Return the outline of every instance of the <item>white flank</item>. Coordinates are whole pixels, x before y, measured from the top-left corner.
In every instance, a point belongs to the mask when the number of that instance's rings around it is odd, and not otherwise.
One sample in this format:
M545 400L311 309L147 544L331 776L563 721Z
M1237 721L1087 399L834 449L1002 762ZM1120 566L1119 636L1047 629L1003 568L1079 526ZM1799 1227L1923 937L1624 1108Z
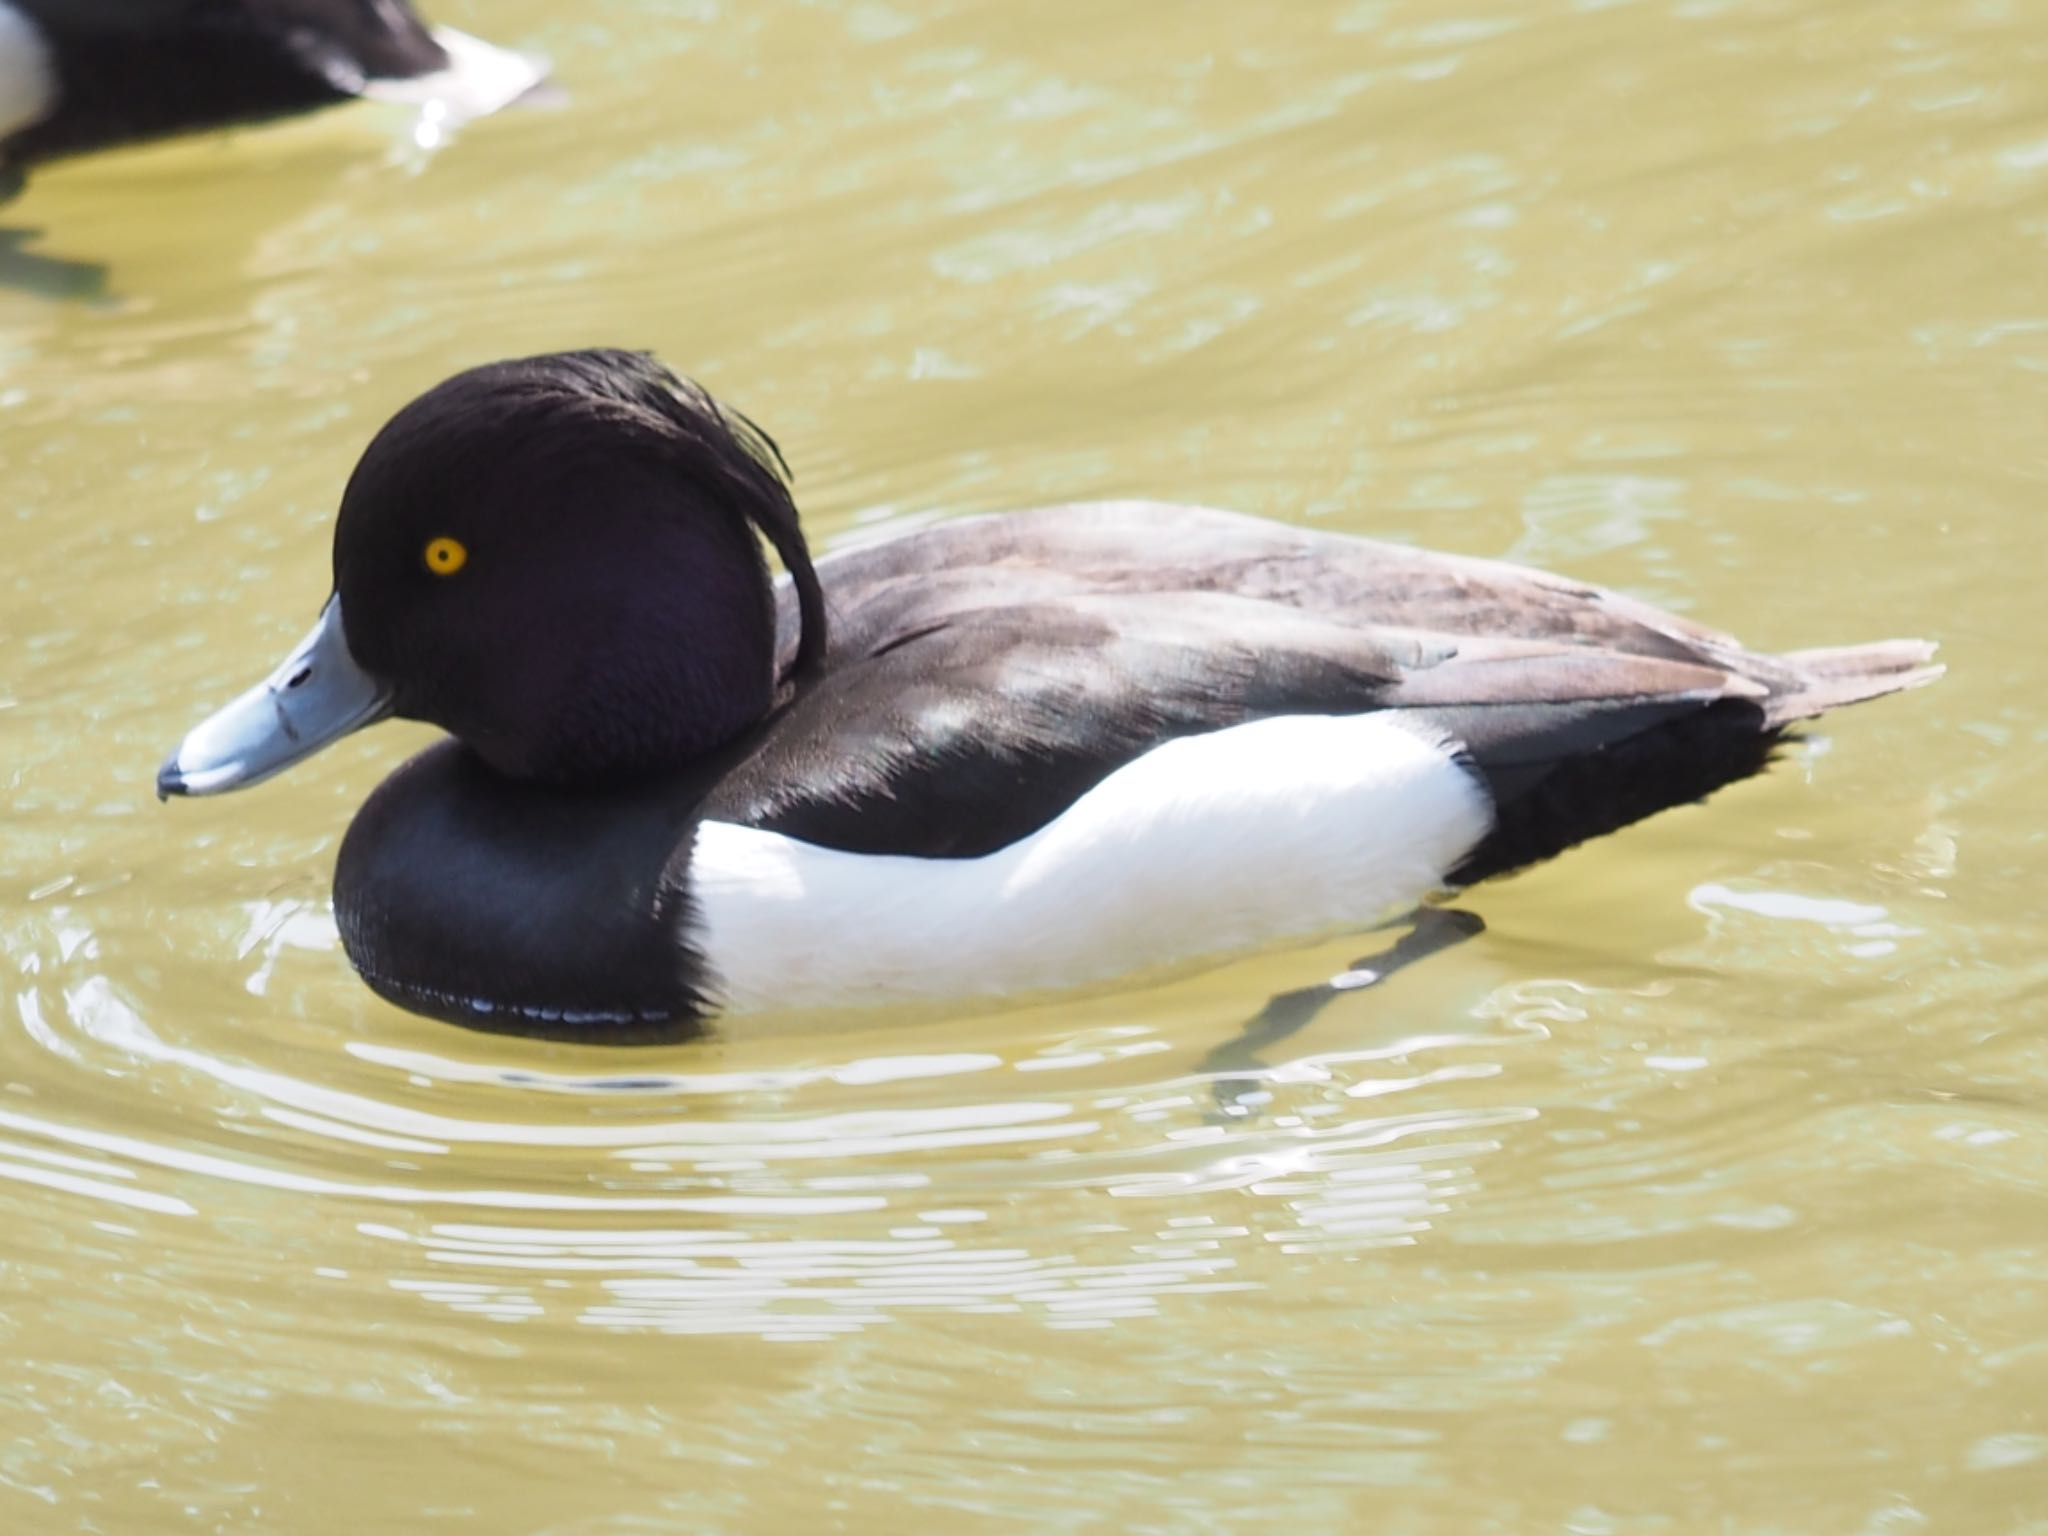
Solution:
M434 28L433 36L450 58L448 67L433 74L405 79L376 79L366 82L361 93L369 99L420 107L445 127L494 113L529 93L546 78L546 65L532 57L502 48L451 28Z
M15 8L0 0L0 139L47 116L57 102L57 78L48 45L35 24Z
M1016 993L1074 985L1190 959L1371 924L1425 897L1490 828L1492 808L1483 788L1440 744L1388 715L1279 717L1167 743L1113 773L1052 824L1014 845L974 860L850 854L719 821L700 827L690 869L699 925L690 935L710 964L721 1001L735 1011L843 1006Z

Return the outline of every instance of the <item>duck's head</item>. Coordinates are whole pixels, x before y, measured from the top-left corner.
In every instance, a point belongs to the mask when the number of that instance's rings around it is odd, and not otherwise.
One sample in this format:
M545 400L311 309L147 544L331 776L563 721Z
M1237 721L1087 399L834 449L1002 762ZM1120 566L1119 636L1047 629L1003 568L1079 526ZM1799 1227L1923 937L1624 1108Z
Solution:
M792 672L814 666L825 646L824 606L774 444L759 430L644 354L597 349L497 363L459 374L406 406L374 438L347 485L334 534L333 591L310 633L271 676L192 730L158 773L159 794L211 794L259 782L354 730L391 714L443 726L505 777L561 784L613 784L679 766L717 748L765 717L778 696L775 600L758 538L765 535L793 576L802 619Z

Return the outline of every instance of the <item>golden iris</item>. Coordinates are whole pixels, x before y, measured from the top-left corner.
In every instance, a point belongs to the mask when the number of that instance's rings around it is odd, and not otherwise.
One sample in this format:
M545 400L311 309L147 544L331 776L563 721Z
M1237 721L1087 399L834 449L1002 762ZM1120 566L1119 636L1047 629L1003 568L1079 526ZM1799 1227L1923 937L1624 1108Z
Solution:
M460 541L450 537L443 536L432 539L424 548L424 560L427 568L436 575L445 576L453 575L463 567L468 558L468 551Z

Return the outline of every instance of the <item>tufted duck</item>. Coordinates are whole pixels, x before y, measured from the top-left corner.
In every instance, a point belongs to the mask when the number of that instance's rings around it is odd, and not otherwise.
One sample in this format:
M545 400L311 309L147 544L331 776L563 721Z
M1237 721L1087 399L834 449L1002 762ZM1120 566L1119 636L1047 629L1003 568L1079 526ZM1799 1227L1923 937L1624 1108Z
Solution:
M332 592L312 632L272 676L194 729L160 770L162 794L211 794L257 782L387 714L428 721L452 733L389 776L354 820L337 859L335 914L349 956L373 989L403 1007L475 1027L588 1040L674 1037L715 1011L986 995L1052 988L1370 923L1436 892L1527 864L1758 771L1792 721L1932 680L1931 646L1909 640L1772 655L1624 596L1544 573L1185 506L1125 501L959 519L811 563L775 445L753 425L640 353L588 351L497 363L457 375L404 408L372 441L346 488L335 533ZM763 537L790 574L771 583Z
M402 0L0 0L0 174L11 174L40 161L116 145L294 114L363 96L440 107L444 115L462 120L494 111L534 89L544 77L539 63L448 28L430 30Z

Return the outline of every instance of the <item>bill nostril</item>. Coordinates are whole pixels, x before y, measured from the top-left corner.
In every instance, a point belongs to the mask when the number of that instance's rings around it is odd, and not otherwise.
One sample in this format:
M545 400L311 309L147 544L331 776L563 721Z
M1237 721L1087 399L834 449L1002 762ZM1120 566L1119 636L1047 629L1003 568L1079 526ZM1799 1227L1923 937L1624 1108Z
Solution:
M308 665L302 667L292 674L285 684L287 690L298 688L311 679L313 668Z

